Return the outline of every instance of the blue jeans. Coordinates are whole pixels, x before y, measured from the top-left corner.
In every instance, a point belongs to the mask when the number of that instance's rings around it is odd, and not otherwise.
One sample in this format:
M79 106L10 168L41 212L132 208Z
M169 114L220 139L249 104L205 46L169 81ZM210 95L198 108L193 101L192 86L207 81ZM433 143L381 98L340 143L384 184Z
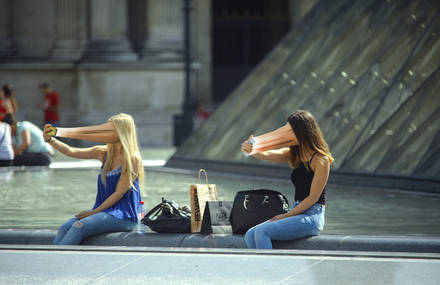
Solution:
M75 217L70 219L60 227L56 236L53 242L54 245L79 245L83 239L90 236L108 232L127 231L131 231L136 225L136 223L128 219L122 220L104 212L99 212L99 213L89 216L80 220Z
M253 227L246 232L245 237L245 241L248 247L249 248L268 249L272 249L272 244L271 240L292 240L307 236L318 235L322 230L324 226L324 219L325 207L322 205L317 203L301 214L294 216L271 222L267 221ZM293 206L292 209L296 207L300 202L296 201Z

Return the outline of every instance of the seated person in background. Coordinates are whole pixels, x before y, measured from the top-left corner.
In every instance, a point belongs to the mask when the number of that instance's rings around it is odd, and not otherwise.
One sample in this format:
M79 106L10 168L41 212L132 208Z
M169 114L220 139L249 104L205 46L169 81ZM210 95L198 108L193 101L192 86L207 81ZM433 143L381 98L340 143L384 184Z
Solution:
M50 145L45 142L42 135L42 131L36 126L30 122L26 121L18 122L12 114L7 114L3 119L4 122L10 125L14 148L15 157L13 161L13 166L19 166L23 165L32 166L48 166L52 161L52 155L53 151Z
M10 126L6 123L0 122L0 167L11 166L13 161L14 155L11 139L11 130Z

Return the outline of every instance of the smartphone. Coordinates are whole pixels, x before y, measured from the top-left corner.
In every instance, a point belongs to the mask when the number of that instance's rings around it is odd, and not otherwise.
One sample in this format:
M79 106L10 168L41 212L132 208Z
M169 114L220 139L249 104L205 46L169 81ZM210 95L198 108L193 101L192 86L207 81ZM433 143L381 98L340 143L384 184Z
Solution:
M52 137L54 137L55 136L57 132L57 128L55 127L48 127L48 129L46 133L48 135Z

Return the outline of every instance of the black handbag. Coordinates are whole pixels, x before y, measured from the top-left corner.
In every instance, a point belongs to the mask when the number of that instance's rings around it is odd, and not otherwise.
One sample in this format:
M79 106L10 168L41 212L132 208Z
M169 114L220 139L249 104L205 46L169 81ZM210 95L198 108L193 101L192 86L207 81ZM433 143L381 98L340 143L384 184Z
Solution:
M203 234L231 234L232 232L230 221L229 221L233 203L232 201L207 201L204 212L202 221L201 232Z
M266 221L279 214L286 213L289 209L289 205L286 197L282 194L273 190L259 189L261 190L253 190L241 191L237 193L234 199L233 206L230 218L233 234L244 234L247 230L256 225Z
M162 198L162 202L157 205L151 210L147 213L141 221L145 224L152 230L159 233L189 233L191 229L191 213L190 209L186 206L179 208L178 204L173 201L168 201Z

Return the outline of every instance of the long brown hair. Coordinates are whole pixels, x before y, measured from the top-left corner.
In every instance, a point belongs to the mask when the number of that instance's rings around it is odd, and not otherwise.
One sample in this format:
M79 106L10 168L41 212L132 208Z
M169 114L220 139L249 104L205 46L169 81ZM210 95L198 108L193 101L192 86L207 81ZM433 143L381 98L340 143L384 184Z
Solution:
M6 84L1 87L4 94L5 99L9 99L11 104L12 110L9 110L10 113L16 113L18 110L18 105L13 87L11 86L13 85Z
M298 167L303 162L307 161L308 155L316 153L319 153L328 157L331 164L334 160L331 154L329 148L315 119L309 111L299 110L289 116L287 120L291 127L298 141L298 145L290 147L291 159L290 163L293 168Z

